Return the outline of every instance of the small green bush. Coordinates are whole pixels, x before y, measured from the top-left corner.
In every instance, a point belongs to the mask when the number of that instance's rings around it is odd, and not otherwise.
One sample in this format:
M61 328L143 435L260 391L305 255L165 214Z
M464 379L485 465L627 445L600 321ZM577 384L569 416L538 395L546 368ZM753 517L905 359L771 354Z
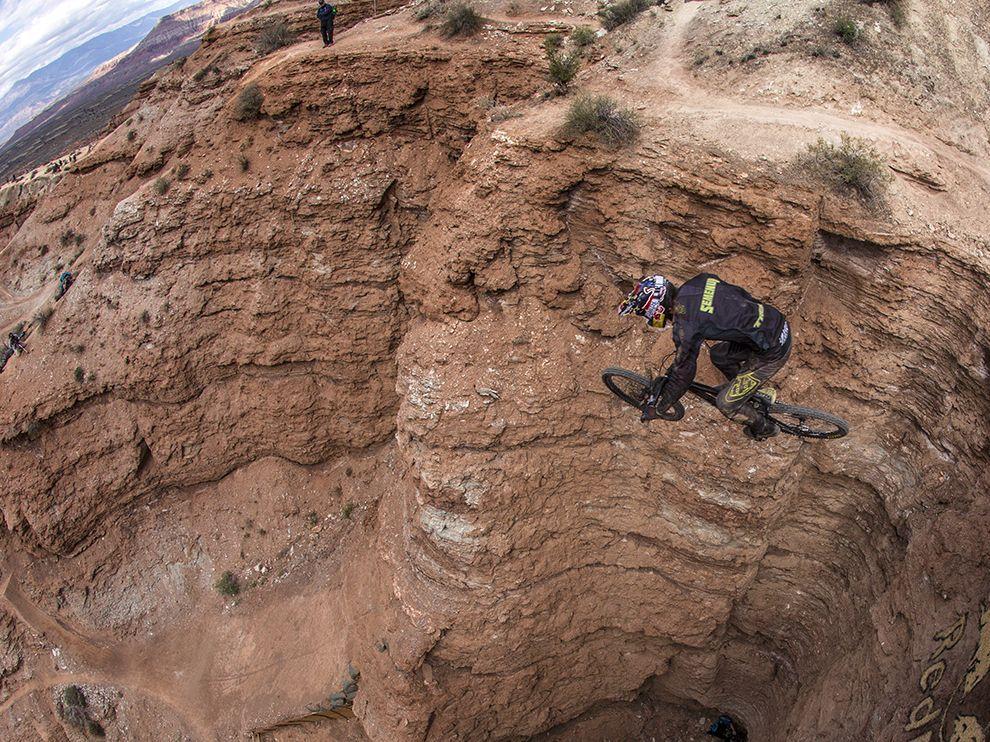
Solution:
M473 35L482 28L483 19L472 6L462 3L457 3L449 7L443 26L443 34L449 37Z
M581 26L573 30L570 37L573 43L578 47L585 47L594 43L597 39L597 35L594 30L586 26Z
M580 66L580 57L579 52L575 51L566 55L558 53L554 53L548 56L548 70L549 78L560 93L565 92L569 85L576 75Z
M76 685L68 685L63 692L63 704L66 706L70 706L84 708L87 704L85 697L81 689Z
M345 519L350 519L354 509L354 504L349 502L344 504L341 511L342 515Z
M243 154L238 156L238 166L241 172L247 172L250 168L250 159Z
M85 376L85 371L81 366L77 366L74 371L74 378L77 383L83 383Z
M150 313L147 309L143 310L140 318L142 323L146 325L150 323L151 317Z
M543 45L546 56L550 57L556 54L562 47L564 43L563 36L558 32L551 32L544 37Z
M132 142L136 139L137 135L137 134L136 130L130 129L132 130L129 130L126 136L128 141Z
M607 6L597 13L606 29L611 30L631 21L648 8L656 4L654 0L620 0L620 1Z
M892 178L883 159L868 142L843 134L838 145L820 138L816 143L809 145L807 152L798 159L798 164L801 169L835 190L856 195L866 202L875 204L882 201L887 187Z
M170 188L170 183L166 178L160 177L154 182L153 189L157 195L162 196L166 194Z
M259 118L262 106L264 102L264 96L257 84L251 83L241 92L235 102L234 111L234 116L236 120L244 122Z
M847 44L852 44L860 38L860 29L856 22L850 18L846 17L839 17L833 25L833 32Z
M175 170L176 179L181 180L187 177L190 171L190 166L185 163L181 163Z
M574 101L568 112L564 128L565 132L572 135L593 134L606 144L616 146L630 143L637 137L639 126L633 113L625 109L620 109L617 103L606 96L598 96L582 95Z
M219 580L215 583L215 589L222 595L229 597L239 595L241 588L236 576L231 571L225 571Z
M293 44L296 40L296 34L288 27L284 21L278 21L262 29L262 30L256 38L254 45L256 51L263 56L271 53L279 49Z

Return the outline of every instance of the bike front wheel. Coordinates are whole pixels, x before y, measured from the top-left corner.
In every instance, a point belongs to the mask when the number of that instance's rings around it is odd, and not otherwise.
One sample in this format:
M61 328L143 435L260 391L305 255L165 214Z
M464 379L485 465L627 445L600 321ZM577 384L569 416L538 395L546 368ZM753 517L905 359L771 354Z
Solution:
M602 380L609 389L625 403L645 413L646 403L650 394L653 382L649 378L621 368L606 368L602 374ZM685 413L683 405L679 402L675 402L665 413L656 413L659 419L674 421L682 419Z
M785 404L775 403L769 407L769 413L767 417L779 426L782 432L804 438L821 439L835 439L843 437L849 432L849 426L846 421L838 417L819 410Z

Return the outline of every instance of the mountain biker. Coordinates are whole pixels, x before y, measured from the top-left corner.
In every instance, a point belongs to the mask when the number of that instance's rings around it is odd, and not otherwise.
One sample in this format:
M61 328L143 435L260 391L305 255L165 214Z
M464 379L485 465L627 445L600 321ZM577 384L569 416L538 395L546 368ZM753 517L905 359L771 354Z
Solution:
M644 317L651 327L664 328L670 320L673 326L676 355L666 377L660 377L643 415L644 420L654 419L683 396L694 379L697 368L697 358L704 340L717 340L710 350L710 359L728 381L721 389L716 402L718 408L729 420L740 416L750 438L762 439L779 434L779 427L746 403L774 375L784 366L790 354L792 341L789 325L780 311L768 304L758 301L743 289L724 281L714 274L705 273L694 277L678 288L662 275L644 276L618 309L620 315L634 314ZM776 394L763 392L772 401Z
M10 350L19 354L23 353L26 349L23 341L25 336L23 332L14 331L8 334L8 345Z

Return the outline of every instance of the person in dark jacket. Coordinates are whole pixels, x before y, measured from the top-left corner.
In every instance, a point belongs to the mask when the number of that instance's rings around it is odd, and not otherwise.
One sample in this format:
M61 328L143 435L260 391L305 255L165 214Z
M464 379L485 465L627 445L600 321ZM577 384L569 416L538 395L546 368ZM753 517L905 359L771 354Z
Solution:
M319 7L317 11L317 18L320 20L321 30L325 48L333 44L334 19L337 13L336 7L325 0L319 0Z
M718 409L730 419L742 417L748 437L760 439L779 434L779 428L745 403L773 376L784 366L790 355L792 340L789 324L781 312L767 303L760 302L743 289L726 282L715 274L699 274L677 288L663 276L655 275L642 278L618 310L620 315L634 314L644 317L651 326L663 327L669 322L673 325L676 355L659 398L644 414L644 420L656 419L656 412L665 410L681 398L695 378L699 353L704 340L719 341L710 348L710 359L729 382L722 387L717 399Z

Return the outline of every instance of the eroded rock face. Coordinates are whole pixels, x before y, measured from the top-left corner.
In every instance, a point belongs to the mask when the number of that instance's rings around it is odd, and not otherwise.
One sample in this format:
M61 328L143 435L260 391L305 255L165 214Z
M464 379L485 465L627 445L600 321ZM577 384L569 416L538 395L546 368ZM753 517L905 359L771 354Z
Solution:
M119 640L190 614L207 625L214 607L199 588L117 614L83 590L143 589L140 575L101 568L115 558L147 559L152 539L141 509L210 499L236 510L238 498L299 488L304 467L333 469L319 485L339 488L360 479L361 537L335 539L308 567L320 585L260 585L228 625L201 631L239 649L210 653L178 680L155 676L153 700L133 719L227 738L299 712L298 695L337 680L339 668L301 661L262 686L208 683L326 646L321 663L352 661L362 672L355 712L371 739L479 739L633 733L629 702L646 698L659 709L726 709L746 722L753 739L911 739L935 728L931 710L949 708L942 730L985 722L980 603L990 595L986 566L987 251L968 201L988 187L971 169L954 174L967 200L896 182L889 214L880 214L782 178L775 165L698 147L691 127L700 113L648 107L640 141L616 151L558 133L566 103L537 101L543 71L535 66L544 27L496 26L474 42L437 43L400 14L355 29L328 64L311 41L256 62L244 48L245 25L214 42L133 105L141 135L113 132L41 203L7 247L10 285L43 292L45 284L12 263L69 225L88 237L78 280L30 348L3 373L5 548L37 554L52 573L31 572L39 605L66 613L45 582L62 584L73 619ZM661 369L671 339L614 316L629 281L657 267L680 280L709 269L776 304L791 319L796 347L781 381L783 397L843 415L854 428L848 438L830 443L750 442L710 408L693 402L681 423L644 427L603 389L598 375L606 365ZM266 94L261 121L240 124L230 117L234 98L251 81ZM32 614L5 595L21 626L3 641L27 647ZM481 99L517 106L522 116L491 122ZM13 690L27 687L13 658L2 665ZM106 681L145 692L138 675L121 672ZM778 132L751 123L751 139L779 140ZM201 543L183 569L210 561Z

